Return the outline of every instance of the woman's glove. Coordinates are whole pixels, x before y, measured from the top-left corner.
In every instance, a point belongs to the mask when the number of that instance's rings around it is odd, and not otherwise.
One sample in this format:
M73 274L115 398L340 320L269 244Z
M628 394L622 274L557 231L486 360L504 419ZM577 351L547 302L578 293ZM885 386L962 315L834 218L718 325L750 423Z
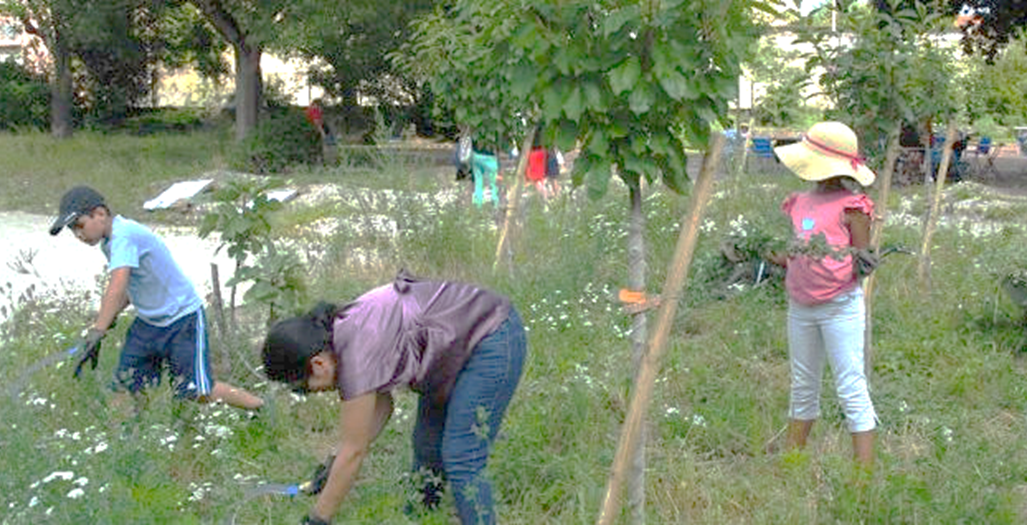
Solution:
M311 480L301 485L300 488L303 492L309 495L317 495L322 491L328 479L335 457L334 453L328 457L325 462L319 465L312 476Z
M101 345L101 341L106 332L98 329L94 327L90 327L83 338L78 344L83 354L74 371L74 377L78 378L85 363L89 362L92 370L95 370L98 364L98 358Z

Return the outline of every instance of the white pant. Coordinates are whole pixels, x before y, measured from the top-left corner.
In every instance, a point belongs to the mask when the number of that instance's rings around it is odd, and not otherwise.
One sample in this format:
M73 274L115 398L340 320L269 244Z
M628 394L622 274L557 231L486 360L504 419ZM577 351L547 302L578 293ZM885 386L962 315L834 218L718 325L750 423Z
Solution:
M790 418L804 421L817 419L820 414L820 392L825 356L829 359L834 375L837 393L845 414L849 431L854 433L875 429L876 415L869 395L864 369L864 345L865 311L863 290L857 286L854 290L844 293L825 303L811 306L790 301L788 316L788 334L791 363L791 383Z

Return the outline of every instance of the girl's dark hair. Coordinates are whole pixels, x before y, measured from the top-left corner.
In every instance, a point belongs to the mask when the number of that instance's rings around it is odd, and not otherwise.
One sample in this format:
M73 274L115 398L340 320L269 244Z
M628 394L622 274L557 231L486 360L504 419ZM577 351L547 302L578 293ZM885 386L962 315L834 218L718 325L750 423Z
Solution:
M336 305L320 301L311 311L303 315L284 319L275 323L269 330L263 346L264 373L270 380L289 383L307 379L310 373L309 362L311 358L321 352L331 343L333 322L338 310Z

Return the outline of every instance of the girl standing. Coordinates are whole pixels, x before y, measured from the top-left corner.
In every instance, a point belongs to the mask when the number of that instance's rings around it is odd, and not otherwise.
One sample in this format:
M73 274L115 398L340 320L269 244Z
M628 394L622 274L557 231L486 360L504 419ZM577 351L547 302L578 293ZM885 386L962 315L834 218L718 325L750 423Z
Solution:
M788 335L791 370L791 388L788 433L788 448L804 448L813 424L820 414L820 388L825 358L830 362L840 403L843 407L856 461L867 467L872 466L874 434L877 419L869 393L864 368L865 305L863 292L859 282L857 253L868 247L873 203L864 193L850 189L854 184L865 188L874 182L875 175L858 155L857 137L849 127L839 122L821 122L811 127L800 142L775 148L777 158L801 179L817 183L813 189L790 195L781 207L791 222L794 233L787 256L777 256L774 261L787 267L786 288L789 296Z

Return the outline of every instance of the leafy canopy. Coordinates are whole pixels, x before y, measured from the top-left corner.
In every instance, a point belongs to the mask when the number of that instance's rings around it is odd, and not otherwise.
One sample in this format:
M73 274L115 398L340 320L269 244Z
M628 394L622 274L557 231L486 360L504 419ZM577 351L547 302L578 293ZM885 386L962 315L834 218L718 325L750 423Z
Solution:
M757 35L753 9L771 10L770 2L683 0L618 1L458 0L451 9L440 8L419 21L412 40L397 59L428 82L442 106L452 111L457 121L479 130L476 138L497 137L497 141L510 139L521 118L540 121L546 141L563 149L581 148L573 173L575 184L585 184L594 198L605 194L613 168L628 185L637 188L643 176L650 181L661 180L676 192L685 190L685 145L704 147L709 137L711 124L726 120L728 104L736 95L740 67Z

